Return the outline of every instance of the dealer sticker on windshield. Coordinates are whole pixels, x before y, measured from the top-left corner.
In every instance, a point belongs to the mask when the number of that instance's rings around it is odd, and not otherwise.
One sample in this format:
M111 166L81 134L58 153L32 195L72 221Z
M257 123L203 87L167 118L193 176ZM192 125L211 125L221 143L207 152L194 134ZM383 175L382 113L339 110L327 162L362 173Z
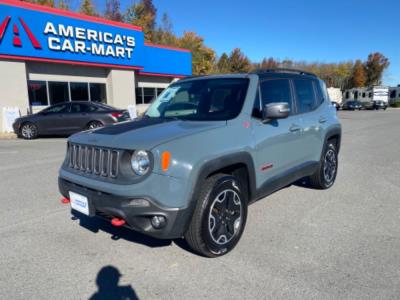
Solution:
M69 194L70 198L71 208L82 213L86 215L89 215L89 207L88 198L79 194L75 193L70 191Z

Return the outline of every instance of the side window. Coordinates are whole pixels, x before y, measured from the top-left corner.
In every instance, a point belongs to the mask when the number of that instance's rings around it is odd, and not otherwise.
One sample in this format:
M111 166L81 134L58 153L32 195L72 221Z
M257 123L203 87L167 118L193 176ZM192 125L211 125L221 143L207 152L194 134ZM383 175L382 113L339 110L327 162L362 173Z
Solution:
M72 103L70 112L73 113L85 113L90 111L90 107L89 105L74 103Z
M63 113L67 112L67 104L59 104L61 105L56 105L48 108L43 111L46 113Z
M260 86L261 92L261 97L262 107L266 107L264 106L271 103L283 102L288 103L291 111L292 111L292 101L290 83L288 79L271 79L273 80L268 80L261 82Z
M311 80L301 79L297 79L293 80L295 88L296 95L297 101L297 105L298 113L305 113L313 110L315 106L316 100L312 81Z
M257 89L257 93L255 99L254 105L253 106L252 117L260 119L262 118L262 106L260 100L260 96L259 89Z
M316 105L317 107L323 103L325 101L330 99L326 86L326 84L321 80L317 80L319 81L314 81L316 89L317 89L317 101Z

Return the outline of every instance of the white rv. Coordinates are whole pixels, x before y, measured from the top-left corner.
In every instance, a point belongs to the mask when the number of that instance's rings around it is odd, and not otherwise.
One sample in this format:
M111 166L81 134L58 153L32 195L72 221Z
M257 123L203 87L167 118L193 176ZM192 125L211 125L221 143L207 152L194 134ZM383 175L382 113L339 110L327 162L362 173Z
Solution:
M359 100L365 108L370 108L373 104L374 101L383 101L388 104L389 102L389 87L385 86L373 86L371 87L353 88L344 91L343 96L345 102L353 100Z
M328 93L330 100L339 104L340 105L342 104L343 100L343 96L340 88L328 87L330 88L327 88Z
M394 104L396 102L400 102L400 85L396 86L398 87L390 87L389 90L389 100L390 104Z

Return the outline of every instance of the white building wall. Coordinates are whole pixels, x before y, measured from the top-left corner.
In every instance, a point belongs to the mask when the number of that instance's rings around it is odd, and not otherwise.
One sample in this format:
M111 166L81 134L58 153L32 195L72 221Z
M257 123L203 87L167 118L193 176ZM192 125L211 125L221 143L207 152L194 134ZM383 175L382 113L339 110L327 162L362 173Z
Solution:
M27 89L26 66L25 62L14 61L0 60L0 128L0 132L4 132L3 123L3 107L18 107L22 115L27 114L29 106Z
M107 93L108 103L113 106L120 108L126 109L130 105L136 105L135 88L135 72L130 70L119 70L113 69L109 71L107 78Z

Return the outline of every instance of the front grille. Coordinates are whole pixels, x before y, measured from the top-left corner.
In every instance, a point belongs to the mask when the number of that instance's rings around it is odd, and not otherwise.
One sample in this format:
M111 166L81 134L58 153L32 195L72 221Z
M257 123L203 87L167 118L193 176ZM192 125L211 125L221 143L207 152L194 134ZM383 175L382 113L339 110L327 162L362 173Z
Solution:
M119 168L120 153L118 150L108 149L92 146L69 143L68 146L67 157L67 161L68 167L86 173L104 177L108 177L115 178L118 176Z

